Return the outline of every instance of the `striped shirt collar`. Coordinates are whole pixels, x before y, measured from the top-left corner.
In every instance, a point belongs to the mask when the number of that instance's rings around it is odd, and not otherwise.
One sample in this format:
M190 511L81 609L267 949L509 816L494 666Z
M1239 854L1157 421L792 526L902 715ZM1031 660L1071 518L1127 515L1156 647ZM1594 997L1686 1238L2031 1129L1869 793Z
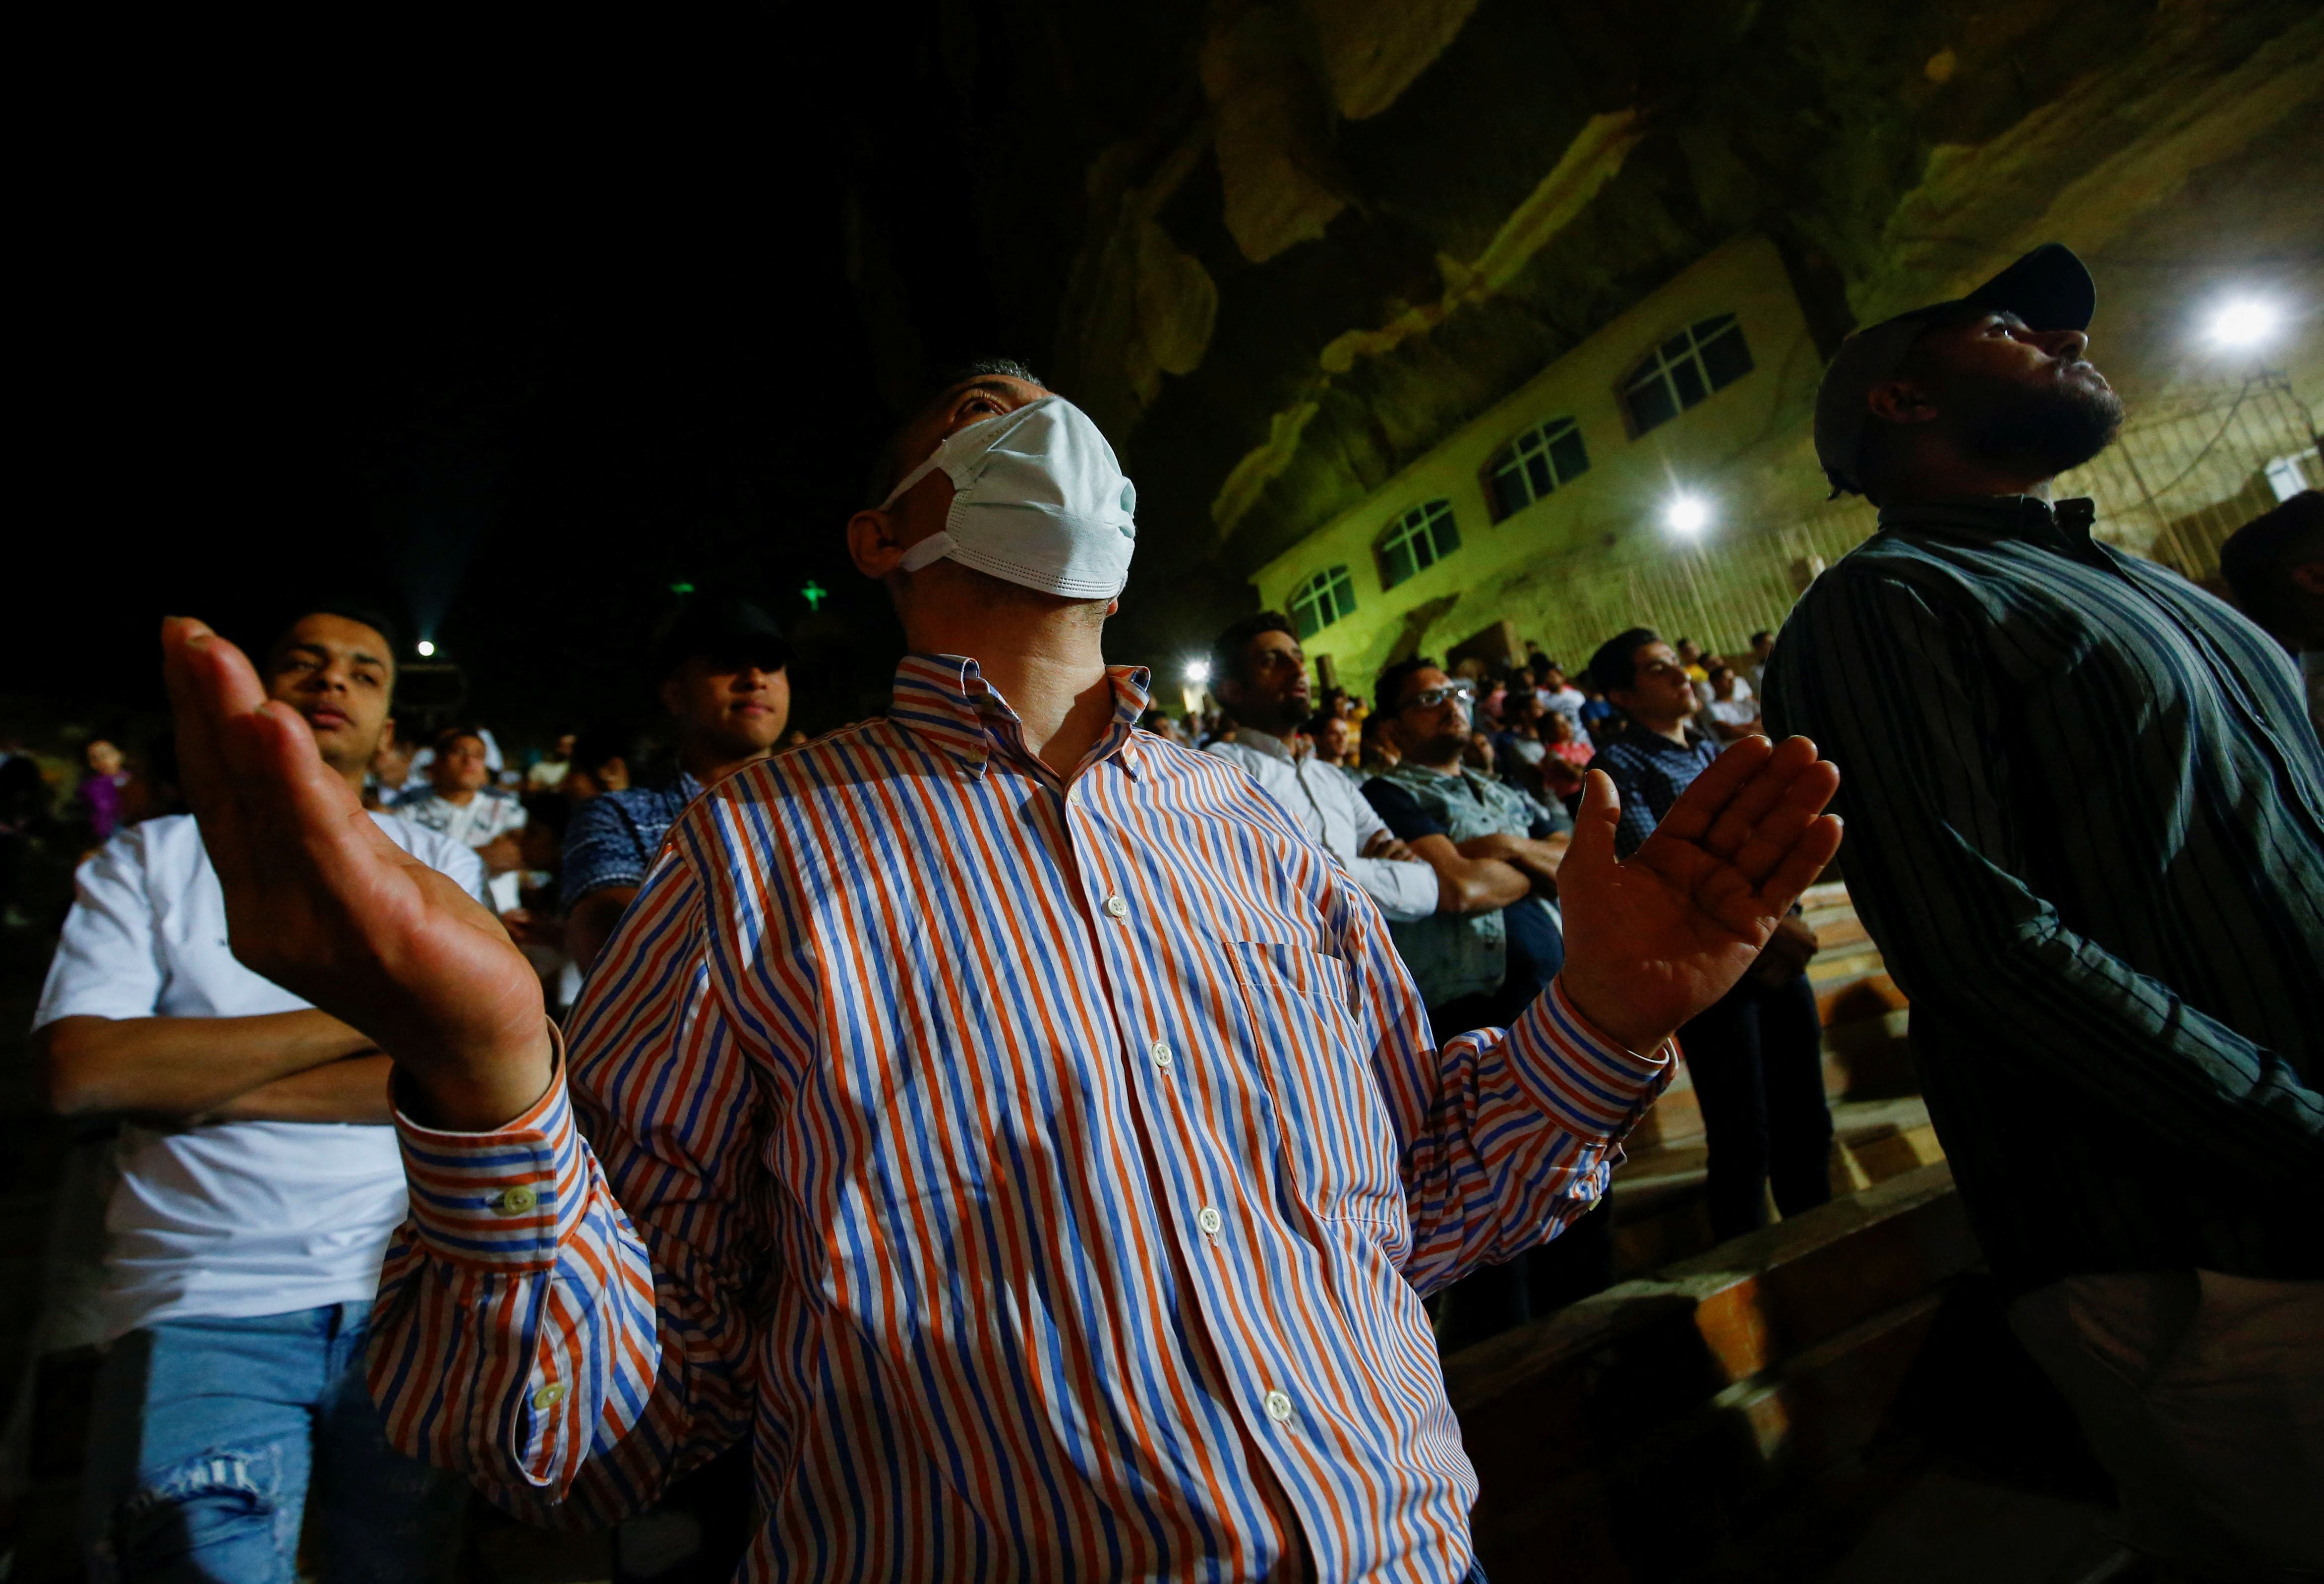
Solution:
M1882 529L1908 529L1987 539L2015 538L2052 548L2070 548L2089 544L2095 516L2094 502L2080 496L2053 502L2034 495L2001 495L1904 502L1880 509L1879 524Z
M1039 760L1023 743L1020 718L997 688L983 677L977 660L962 656L912 653L898 663L889 718L918 735L961 765L972 778L981 778L996 741L1037 764ZM1111 726L1077 769L1076 775L1100 763L1113 762L1135 780L1143 762L1134 729L1149 704L1149 673L1146 668L1108 667L1106 675L1116 697Z

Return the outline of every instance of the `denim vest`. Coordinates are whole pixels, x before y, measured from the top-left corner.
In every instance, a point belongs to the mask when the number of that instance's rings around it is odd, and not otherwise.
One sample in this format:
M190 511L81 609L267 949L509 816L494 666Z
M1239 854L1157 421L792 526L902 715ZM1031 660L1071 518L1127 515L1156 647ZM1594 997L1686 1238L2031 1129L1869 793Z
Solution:
M1439 1008L1461 997L1499 990L1507 975L1508 939L1504 908L1467 915L1439 914L1416 923L1389 925L1391 937L1429 1008ZM1542 813L1541 806L1517 790L1464 767L1457 778L1413 765L1402 765L1380 777L1407 792L1431 818L1444 825L1452 843L1488 834L1527 835ZM1527 897L1512 907L1539 907L1545 904Z

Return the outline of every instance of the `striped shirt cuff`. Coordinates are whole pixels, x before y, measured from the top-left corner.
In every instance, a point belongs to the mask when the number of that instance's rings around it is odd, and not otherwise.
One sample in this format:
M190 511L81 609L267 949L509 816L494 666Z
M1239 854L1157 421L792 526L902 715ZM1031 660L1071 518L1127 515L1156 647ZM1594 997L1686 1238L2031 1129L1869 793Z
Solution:
M1529 1095L1544 1110L1580 1135L1611 1135L1624 1130L1646 1103L1650 1103L1674 1075L1677 1046L1667 1037L1653 1053L1633 1053L1584 1019L1565 994L1561 977L1533 1002L1511 1030L1512 1069Z
M420 1237L434 1255L456 1265L497 1273L541 1272L553 1268L558 1245L573 1236L587 1206L588 1178L565 1081L563 1037L552 1021L553 1073L549 1087L530 1110L511 1122L489 1132L456 1132L429 1128L413 1120L398 1104L393 1116L407 1175L410 1216Z

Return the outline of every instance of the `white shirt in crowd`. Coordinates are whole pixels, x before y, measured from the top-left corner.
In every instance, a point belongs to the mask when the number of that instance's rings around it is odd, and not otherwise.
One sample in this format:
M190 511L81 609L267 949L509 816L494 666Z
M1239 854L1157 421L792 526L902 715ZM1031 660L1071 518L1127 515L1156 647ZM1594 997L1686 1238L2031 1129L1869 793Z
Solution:
M393 814L426 830L444 835L466 848L475 849L525 826L529 818L521 801L513 794L489 787L479 790L466 805L452 803L432 789L400 797L393 806ZM512 870L492 877L488 883L489 901L496 913L505 913L521 906L522 871Z
M407 1212L405 1182L394 1130L384 1125L231 1121L167 1128L124 1124L116 1145L120 1174L106 1211L107 1248L101 1305L107 1339L176 1316L249 1317L373 1299L388 1238ZM71 1016L233 1018L303 1009L309 1005L242 965L230 953L222 892L192 816L158 817L118 833L79 869L77 893L32 1021L35 1027ZM482 897L483 866L466 848L387 815L372 816L396 844Z
M1361 793L1356 781L1335 766L1321 763L1310 753L1296 757L1281 739L1240 725L1234 741L1210 743L1206 751L1241 767L1299 823L1313 841L1335 855L1390 922L1410 923L1434 915L1439 903L1435 871L1425 862L1361 857L1377 834L1387 832L1384 821Z
M1581 712L1587 700L1580 689L1569 685L1555 690L1541 687L1535 688L1536 697L1543 707L1566 715L1572 728L1575 741L1585 745L1592 745L1591 738L1583 723Z
M1735 698L1728 700L1711 699L1706 705L1707 713L1715 720L1737 728L1749 725L1758 718L1759 709L1740 690L1743 686L1738 678L1738 694Z

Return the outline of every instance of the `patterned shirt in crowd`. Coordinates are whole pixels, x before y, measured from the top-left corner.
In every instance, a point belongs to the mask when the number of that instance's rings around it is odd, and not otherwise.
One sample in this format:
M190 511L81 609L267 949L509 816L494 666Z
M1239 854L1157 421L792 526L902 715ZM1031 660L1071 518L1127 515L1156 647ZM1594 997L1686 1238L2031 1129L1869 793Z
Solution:
M371 1370L398 1444L469 1470L507 1501L568 1499L586 1517L636 1508L663 1478L751 1434L762 1523L746 1562L749 1579L1259 1579L1312 1566L1317 1578L1460 1580L1471 1561L1466 1519L1474 1487L1419 1296L1535 1243L1601 1195L1618 1138L1669 1078L1672 1049L1632 1055L1583 1025L1554 985L1515 1027L1427 1045L1421 1005L1370 901L1250 778L1218 759L1132 729L1147 704L1144 672L1114 670L1115 721L1067 781L1027 751L1019 719L968 659L912 655L899 666L892 711L726 778L685 814L577 1010L567 1073L525 1117L489 1135L444 1135L401 1119L414 1209L384 1275Z
M1674 802L1719 754L1719 745L1691 724L1684 728L1688 741L1683 746L1632 722L1621 732L1602 734L1591 767L1607 772L1622 798L1616 841L1618 854L1627 859L1645 842Z
M1839 767L1850 896L1911 1002L1912 1042L1933 1122L1995 1271L2025 1287L2070 1274L2200 1267L2258 1277L2324 1278L2324 761L2286 655L2256 627L2178 575L2091 539L2089 502L2010 497L1890 508L1877 534L1818 579L1786 624L1767 672L1768 720L1782 732L1807 732Z
M603 793L575 806L567 827L562 859L561 900L568 908L591 893L611 887L641 887L673 824L704 789L692 775L682 771L669 786Z
M392 806L394 815L473 850L525 827L529 816L521 801L512 794L492 787L478 789L465 805L453 802L429 787L401 795ZM488 905L503 914L520 907L522 874L512 869L493 876L487 880Z

